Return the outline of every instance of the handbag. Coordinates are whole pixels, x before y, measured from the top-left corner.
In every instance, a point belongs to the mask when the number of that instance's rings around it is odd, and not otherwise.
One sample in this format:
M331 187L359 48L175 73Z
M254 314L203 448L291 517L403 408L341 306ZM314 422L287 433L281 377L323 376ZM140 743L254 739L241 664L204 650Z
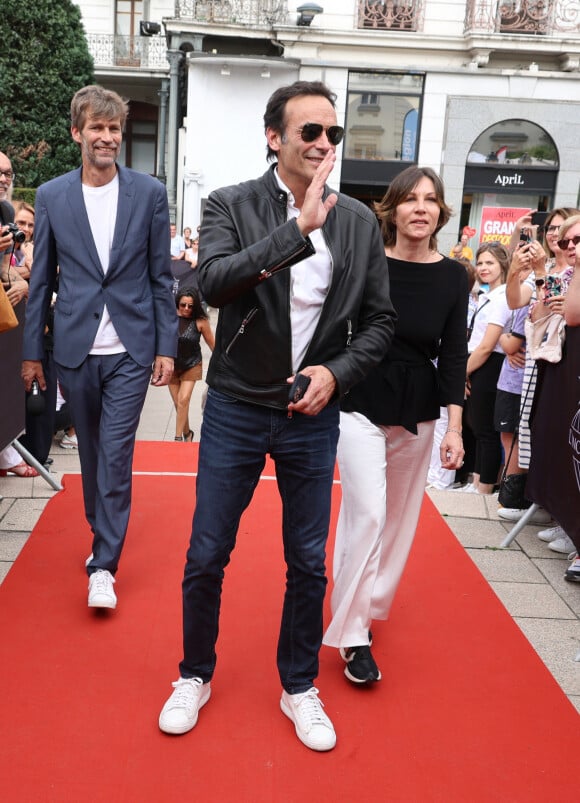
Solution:
M512 508L520 510L526 509L531 506L531 502L525 498L524 493L527 477L527 473L515 474L504 475L501 480L498 496L498 503L505 508Z
M525 320L525 334L531 357L535 360L542 359L554 364L562 359L562 348L565 338L565 319L560 313L552 313L538 321Z
M8 331L17 327L18 325L18 319L16 315L2 283L0 281L0 332Z

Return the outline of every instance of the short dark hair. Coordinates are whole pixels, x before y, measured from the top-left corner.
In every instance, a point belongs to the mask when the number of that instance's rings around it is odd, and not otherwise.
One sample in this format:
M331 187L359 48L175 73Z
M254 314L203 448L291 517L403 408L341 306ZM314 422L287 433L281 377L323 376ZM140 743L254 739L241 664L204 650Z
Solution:
M292 84L278 88L270 97L264 115L264 127L266 132L269 127L284 136L285 132L285 109L288 101L295 97L306 96L320 96L326 98L335 109L337 96L327 85L319 81L297 81ZM276 159L276 152L267 145L267 160Z
M429 245L432 250L437 248L437 234L440 230L450 219L452 212L451 208L445 203L444 186L440 177L435 171L428 167L409 166L393 179L385 195L380 202L375 203L374 209L380 223L384 245L388 247L395 244L397 229L394 221L396 208L424 177L429 178L433 183L440 210L439 219L435 230L431 236Z

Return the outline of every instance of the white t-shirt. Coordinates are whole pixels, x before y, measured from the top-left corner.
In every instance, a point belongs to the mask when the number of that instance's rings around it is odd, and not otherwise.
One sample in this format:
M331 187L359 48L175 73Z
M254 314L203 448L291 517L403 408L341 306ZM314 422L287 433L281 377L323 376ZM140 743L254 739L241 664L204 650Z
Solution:
M468 346L468 352L472 353L482 341L488 324L493 324L501 327L504 332L508 332L512 313L508 306L506 298L506 287L504 283L490 292L480 294L477 311L473 319L473 327ZM504 354L503 350L497 341L493 352Z
M315 254L290 267L290 315L292 339L292 363L294 372L298 371L315 331L331 280L332 268L330 255L320 228L310 232L309 238L316 250ZM295 205L294 196L282 181L276 170L275 174L280 187L287 193L288 199L287 209L288 219L297 218L301 212Z
M170 253L172 257L176 257L183 253L186 249L185 239L180 235L176 233L176 236L170 240Z
M112 181L101 187L82 185L83 195L91 230L104 275L108 272L110 253L114 235L117 213L119 183L117 174ZM108 310L105 304L101 319L90 354L112 354L126 351L111 320Z

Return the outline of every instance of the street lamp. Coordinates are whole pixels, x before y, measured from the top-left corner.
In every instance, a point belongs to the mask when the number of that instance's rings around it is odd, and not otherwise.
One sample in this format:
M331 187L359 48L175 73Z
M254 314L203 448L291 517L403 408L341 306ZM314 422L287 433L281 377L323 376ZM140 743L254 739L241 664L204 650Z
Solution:
M299 15L297 22L297 26L310 26L312 21L317 14L323 13L324 9L320 6L314 3L306 3L296 8Z

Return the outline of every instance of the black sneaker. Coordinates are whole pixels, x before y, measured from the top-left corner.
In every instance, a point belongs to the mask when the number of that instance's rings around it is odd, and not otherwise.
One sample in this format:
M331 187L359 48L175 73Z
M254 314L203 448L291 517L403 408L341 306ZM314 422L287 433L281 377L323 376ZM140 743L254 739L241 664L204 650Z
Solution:
M374 682L381 679L381 673L371 653L369 645L346 648L340 648L340 652L341 656L346 663L344 672L347 679L356 684L365 684Z

